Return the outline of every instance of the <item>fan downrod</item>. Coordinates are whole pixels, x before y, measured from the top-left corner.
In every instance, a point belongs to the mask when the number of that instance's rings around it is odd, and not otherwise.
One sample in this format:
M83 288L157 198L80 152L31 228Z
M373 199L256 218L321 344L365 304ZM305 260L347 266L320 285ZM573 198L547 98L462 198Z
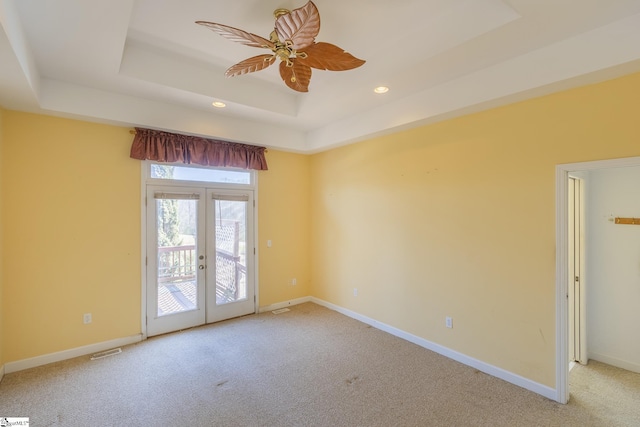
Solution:
M283 15L289 14L290 12L290 10L282 8L281 8L274 10L274 16L276 19Z

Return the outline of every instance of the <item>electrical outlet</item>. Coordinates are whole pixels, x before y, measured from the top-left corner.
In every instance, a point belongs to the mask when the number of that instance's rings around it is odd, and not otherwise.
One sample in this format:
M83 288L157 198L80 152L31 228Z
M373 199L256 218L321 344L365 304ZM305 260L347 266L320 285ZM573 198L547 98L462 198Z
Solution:
M295 278L293 278L291 282L292 286L296 286L297 284L297 279Z
M92 314L90 313L85 313L83 316L83 323L86 324L90 324L92 321Z
M446 317L445 320L445 324L447 328L453 328L452 319L451 317Z
M358 295L358 290L359 289L355 288L354 287L353 292L354 297L357 297Z

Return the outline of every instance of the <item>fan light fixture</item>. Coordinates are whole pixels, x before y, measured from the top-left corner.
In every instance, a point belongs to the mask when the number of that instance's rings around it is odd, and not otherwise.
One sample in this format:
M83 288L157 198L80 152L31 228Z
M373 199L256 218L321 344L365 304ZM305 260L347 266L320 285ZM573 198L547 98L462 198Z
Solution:
M226 104L223 102L219 101L215 101L211 103L213 104L212 105L217 108L222 108L226 107Z
M382 94L388 92L389 90L389 88L385 86L379 86L374 89L374 92L378 94Z
M301 92L308 92L313 67L320 70L341 71L353 69L363 65L365 61L357 58L331 43L314 42L320 28L320 17L318 9L313 2L309 1L304 6L290 11L286 9L278 9L274 10L275 22L275 29L271 33L269 39L226 25L205 21L196 21L196 24L204 26L230 40L249 46L270 49L272 53L252 57L232 66L225 72L225 76L232 77L262 70L275 63L275 59L280 59L280 75L284 82L289 88Z

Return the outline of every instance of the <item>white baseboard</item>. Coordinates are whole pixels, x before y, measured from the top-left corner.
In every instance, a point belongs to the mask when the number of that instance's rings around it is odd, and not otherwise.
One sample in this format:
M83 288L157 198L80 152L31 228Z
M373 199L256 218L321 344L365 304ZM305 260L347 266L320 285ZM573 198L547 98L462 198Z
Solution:
M75 348L58 352L12 362L6 363L4 369L7 374L47 364L103 351L139 342L143 339L141 334L131 336L112 340L93 344Z
M311 302L321 305L398 337L432 351L488 374L548 398L554 400L558 397L555 389L538 383L518 375L468 356L432 342L383 323L341 307L311 296Z
M588 353L589 359L590 359L623 369L637 373L640 373L640 365L635 363L626 361L613 357L589 351Z
M274 304L266 306L259 307L258 312L261 313L275 310L296 305L312 301L312 298L308 296L307 297L303 297L295 299Z

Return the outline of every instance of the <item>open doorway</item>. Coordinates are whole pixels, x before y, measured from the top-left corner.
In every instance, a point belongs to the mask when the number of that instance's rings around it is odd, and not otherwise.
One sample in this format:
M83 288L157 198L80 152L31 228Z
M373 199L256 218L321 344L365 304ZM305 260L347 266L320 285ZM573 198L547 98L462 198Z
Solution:
M556 169L556 394L556 400L561 403L567 403L569 399L569 361L571 357L571 341L574 337L569 327L575 322L575 311L571 313L569 301L569 289L575 282L575 274L569 258L575 256L570 247L571 234L569 228L574 226L570 220L570 201L575 199L569 196L573 178L580 178L585 174L590 176L587 185L591 186L591 176L605 170L640 168L640 157L558 165ZM607 296L613 294L611 287L617 285L618 280L609 280L610 272L604 272L605 281L596 274L589 273L589 284L585 290L589 293L581 292L581 296L586 302L583 307L594 301L591 290L603 291ZM607 360L604 353L596 354L600 351L598 340L593 340L590 332L588 353L585 340L578 345L584 347L584 354L578 357L590 358L634 371L633 357L629 357L632 363L621 367L622 360L611 358ZM588 211L586 215L598 221L601 227L608 227L608 233L620 233L623 229L610 227L614 224L613 212L599 212L593 215ZM606 251L615 246L610 243L597 243L588 238L588 248L598 247L608 257ZM591 314L586 315L585 310L581 309L589 325L595 325L599 329L604 329L602 318L594 320ZM609 310L609 317L620 316L620 310L600 306L598 311ZM626 262L627 268L634 273L638 263ZM640 226L632 229L624 229L624 235L640 231ZM637 212L636 216L640 216L640 207L635 207L628 212ZM612 193L621 192L620 188L611 188L608 192ZM586 278L584 272L577 274L579 280ZM633 294L627 293L623 298L629 299ZM598 267L604 261L598 257ZM586 257L588 263L591 252L587 249L589 253ZM596 310L589 309L589 314ZM640 199L634 196L629 198ZM585 291L584 287L579 290Z

